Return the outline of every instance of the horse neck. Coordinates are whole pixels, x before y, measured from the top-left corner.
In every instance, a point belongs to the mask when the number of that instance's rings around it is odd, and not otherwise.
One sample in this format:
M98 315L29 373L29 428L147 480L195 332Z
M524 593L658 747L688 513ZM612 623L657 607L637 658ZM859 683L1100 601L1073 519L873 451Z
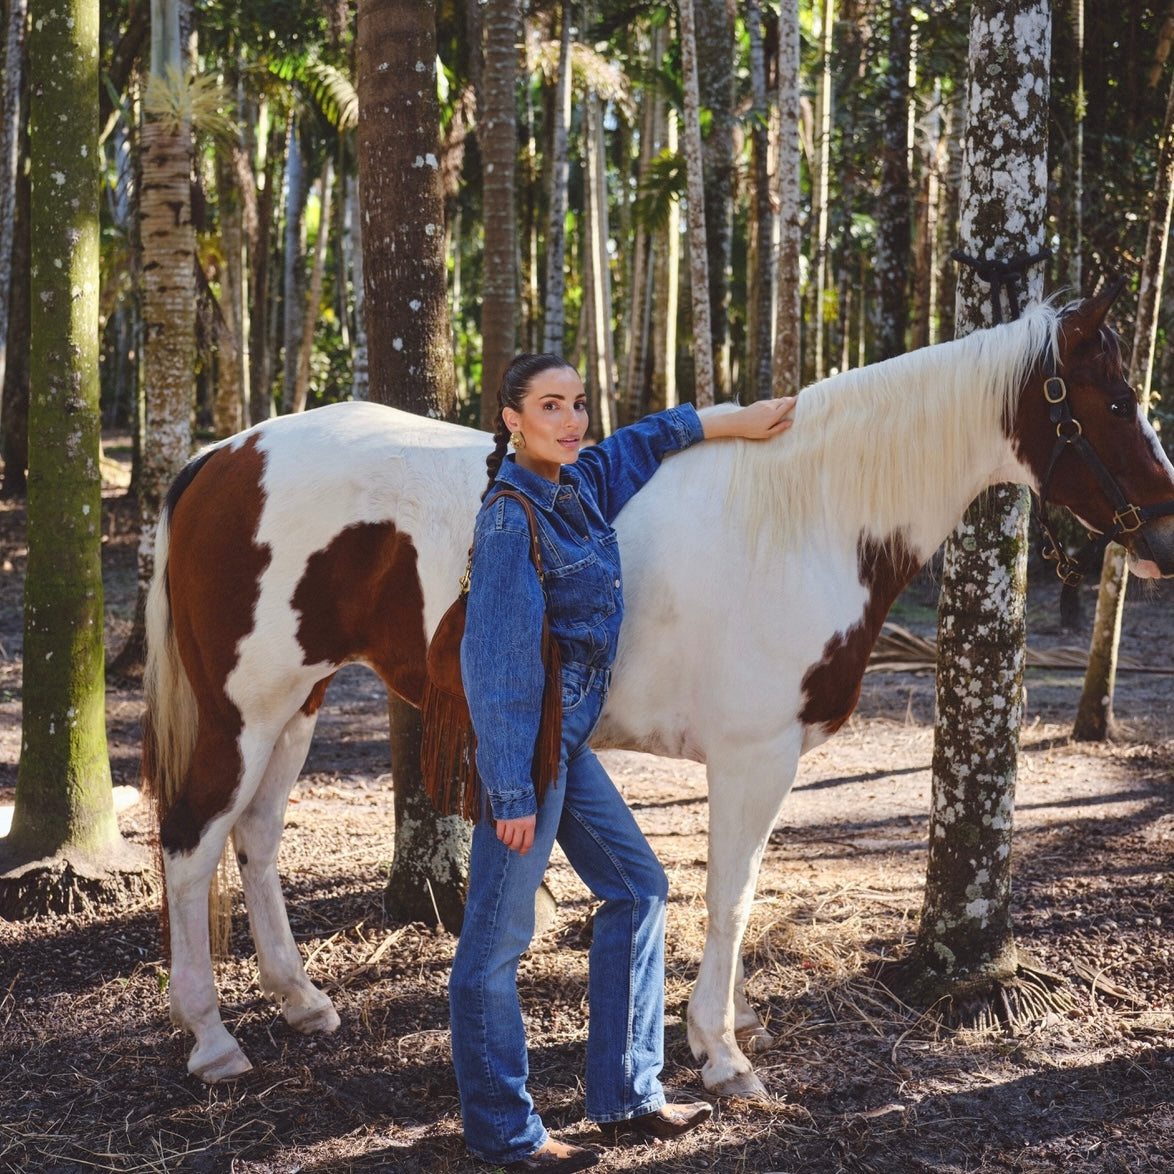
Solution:
M740 467L733 472L733 487L750 484L754 490L745 496L750 526L773 525L776 538L793 548L827 542L853 546L863 541L885 545L899 542L921 561L927 559L958 522L970 501L983 489L1015 469L1016 463L1004 421L1012 411L1032 355L1039 354L1051 320L1037 312L1031 318L835 376L801 393L793 430L776 445L743 447L737 460L760 465L757 470Z

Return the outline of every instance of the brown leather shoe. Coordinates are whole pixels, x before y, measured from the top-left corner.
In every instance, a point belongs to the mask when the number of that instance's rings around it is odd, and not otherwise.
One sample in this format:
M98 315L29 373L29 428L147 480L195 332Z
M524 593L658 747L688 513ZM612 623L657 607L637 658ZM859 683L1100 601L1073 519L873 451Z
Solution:
M712 1117L713 1106L704 1100L679 1104L668 1104L657 1110L620 1122L601 1123L600 1127L606 1140L614 1143L622 1139L642 1140L657 1142L676 1138L702 1125Z
M504 1168L509 1171L540 1171L546 1174L570 1174L595 1166L600 1160L600 1154L594 1150L575 1146L549 1137L545 1144L526 1158L507 1164Z

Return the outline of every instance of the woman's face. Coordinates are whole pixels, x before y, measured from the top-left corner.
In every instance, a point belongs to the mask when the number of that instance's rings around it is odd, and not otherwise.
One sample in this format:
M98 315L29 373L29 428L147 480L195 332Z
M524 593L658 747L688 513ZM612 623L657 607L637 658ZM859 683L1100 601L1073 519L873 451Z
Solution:
M503 421L512 433L521 432L525 440L524 446L517 449L516 458L519 465L552 481L558 482L560 466L577 460L588 425L587 407L581 379L573 369L562 367L543 371L533 378L518 410L503 408Z

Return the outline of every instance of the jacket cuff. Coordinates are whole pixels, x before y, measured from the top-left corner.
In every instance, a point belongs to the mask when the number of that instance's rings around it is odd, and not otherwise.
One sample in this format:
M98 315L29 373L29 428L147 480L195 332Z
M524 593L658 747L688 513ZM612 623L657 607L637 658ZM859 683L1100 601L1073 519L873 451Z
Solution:
M513 789L503 792L488 792L492 814L495 820L513 820L536 814L537 810L537 802L535 792L532 785L528 787Z
M684 449L703 440L704 436L702 424L695 408L692 404L683 404L666 411L679 449Z

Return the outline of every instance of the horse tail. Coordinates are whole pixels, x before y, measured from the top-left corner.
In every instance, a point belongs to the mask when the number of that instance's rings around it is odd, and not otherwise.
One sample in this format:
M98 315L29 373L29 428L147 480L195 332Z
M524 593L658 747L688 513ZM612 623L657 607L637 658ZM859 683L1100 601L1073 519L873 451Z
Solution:
M170 521L180 496L207 459L211 449L187 465L169 491L155 530L154 566L145 603L146 656L143 681L145 709L142 725L141 776L144 792L155 808L156 826L160 830L186 786L194 757L198 727L198 709L194 690L180 655L173 622L168 567L171 542ZM226 861L222 858L217 874L213 875L209 895L209 921L214 956L225 952L231 916L231 888L222 881ZM167 893L164 885L161 909L161 926L165 952L169 947L169 923ZM161 872L163 847L159 842Z
M144 787L155 804L160 824L166 818L185 785L194 754L197 729L197 710L195 694L179 655L172 619L167 569L170 540L170 508L164 508L156 528L154 569L148 590L145 608L145 623L147 652L144 673L144 701L142 775Z

